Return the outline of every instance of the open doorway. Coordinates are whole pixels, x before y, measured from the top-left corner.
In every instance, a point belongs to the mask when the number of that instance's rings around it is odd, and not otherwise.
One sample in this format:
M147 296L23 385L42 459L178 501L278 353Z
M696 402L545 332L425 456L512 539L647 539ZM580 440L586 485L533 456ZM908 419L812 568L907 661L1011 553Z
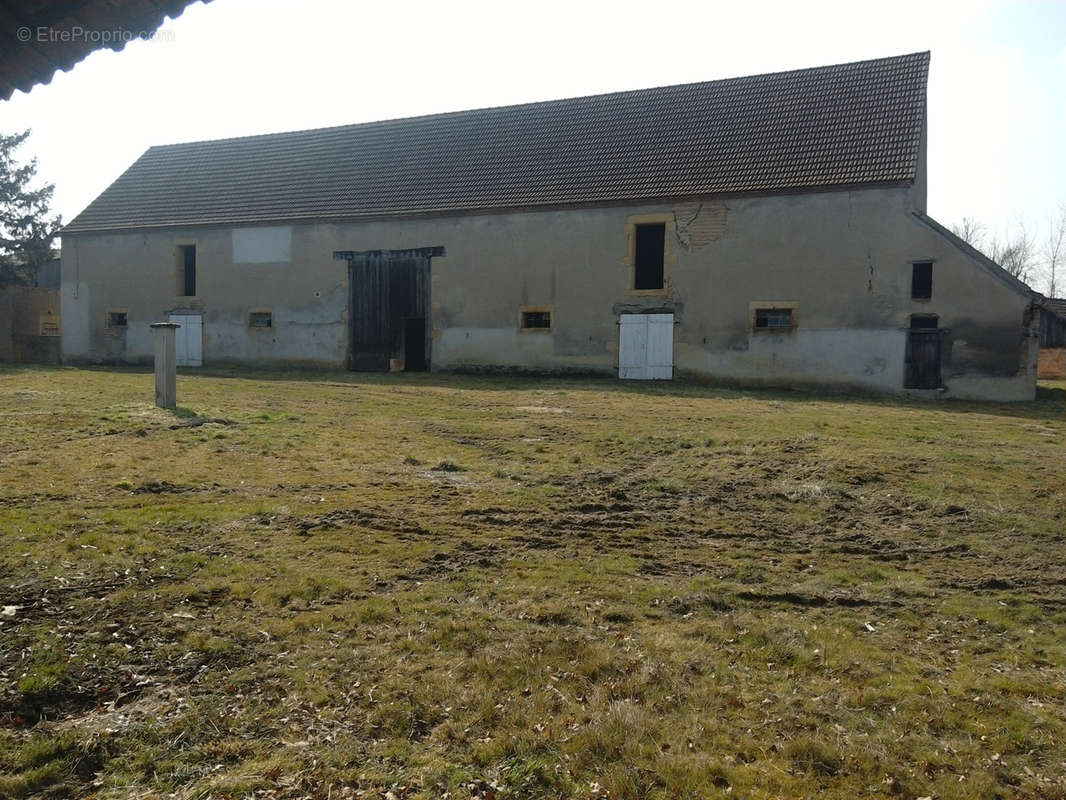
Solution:
M426 371L430 363L428 328L430 283L429 276L431 257L445 255L443 246L408 250L340 251L334 253L334 259L347 259L349 267L349 368L358 371Z
M405 319L404 344L404 371L425 371L427 367L426 354L426 320L422 317L410 318Z

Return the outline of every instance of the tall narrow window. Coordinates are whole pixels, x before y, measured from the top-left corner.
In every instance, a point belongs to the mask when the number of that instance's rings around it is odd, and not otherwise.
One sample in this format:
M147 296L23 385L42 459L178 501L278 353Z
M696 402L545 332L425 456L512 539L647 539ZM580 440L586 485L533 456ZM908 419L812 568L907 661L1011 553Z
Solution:
M634 279L634 290L660 290L664 288L664 269L665 223L655 223L653 224L639 224L635 226Z
M177 283L179 296L195 297L197 286L197 260L196 245L179 245L176 249L177 271Z
M932 289L932 262L916 262L912 264L912 299L931 299Z

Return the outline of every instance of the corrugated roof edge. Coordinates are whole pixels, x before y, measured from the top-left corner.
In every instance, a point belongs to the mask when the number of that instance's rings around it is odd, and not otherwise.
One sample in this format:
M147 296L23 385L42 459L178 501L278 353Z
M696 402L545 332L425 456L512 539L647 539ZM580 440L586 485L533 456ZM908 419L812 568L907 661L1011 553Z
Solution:
M77 38L58 37L54 40L62 47L77 51L75 56L57 61L54 53L50 52L57 45L50 43L41 44L19 43L19 51L28 48L34 50L48 65L46 73L31 77L14 80L0 91L0 102L9 101L16 91L28 94L37 86L49 85L59 73L70 72L95 51L105 49L117 52L124 50L128 40L121 37L94 44L89 37L83 37L82 42L91 44L87 49L79 49ZM144 33L150 28L153 33L162 28L168 19L172 21L182 16L188 6L195 4L196 0L187 0L178 8L172 8L170 4L161 4L156 0L150 0L150 22L139 18L119 20L110 23L114 29L130 32L140 27ZM64 22L76 18L74 8L57 21ZM59 32L70 33L69 29L59 28ZM206 5L213 0L199 0ZM121 5L111 2L112 6Z

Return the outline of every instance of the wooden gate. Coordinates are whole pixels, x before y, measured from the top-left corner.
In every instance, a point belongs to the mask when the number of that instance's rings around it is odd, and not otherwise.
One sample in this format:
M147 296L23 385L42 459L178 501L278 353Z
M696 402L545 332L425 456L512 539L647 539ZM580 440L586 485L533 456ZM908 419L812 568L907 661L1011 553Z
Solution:
M905 367L905 388L924 389L935 389L941 387L941 332L935 328L930 329L912 329L908 331Z
M428 313L429 305L429 272L431 255L443 255L443 248L424 248L419 250L351 252L335 253L335 258L347 258L349 265L350 300L349 304L350 336L349 368L358 371L423 370L429 367Z

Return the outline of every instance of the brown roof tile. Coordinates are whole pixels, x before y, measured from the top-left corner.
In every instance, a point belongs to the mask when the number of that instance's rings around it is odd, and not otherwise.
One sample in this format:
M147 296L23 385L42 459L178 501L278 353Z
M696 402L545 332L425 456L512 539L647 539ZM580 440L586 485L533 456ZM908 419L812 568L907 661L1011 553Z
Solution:
M924 120L928 52L875 60L717 81L311 130L151 148L65 228L65 233L197 225L367 218L651 200L736 193L771 192L913 181Z

